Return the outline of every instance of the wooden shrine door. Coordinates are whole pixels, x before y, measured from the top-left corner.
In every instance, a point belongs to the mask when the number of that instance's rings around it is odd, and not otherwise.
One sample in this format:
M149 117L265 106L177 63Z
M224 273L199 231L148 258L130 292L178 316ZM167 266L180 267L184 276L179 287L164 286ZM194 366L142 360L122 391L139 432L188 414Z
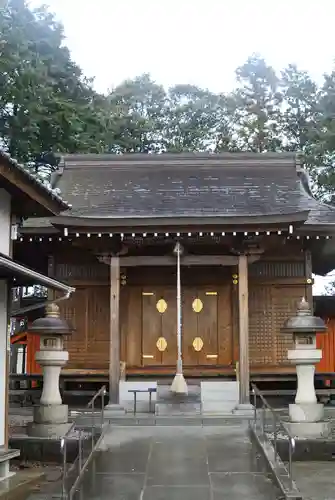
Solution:
M218 328L218 299L217 292L195 288L188 288L183 290L183 356L184 364L188 366L197 365L216 365L218 361L219 351Z
M184 366L193 367L191 366L231 365L233 356L232 347L231 291L229 286L223 286L214 288L206 287L191 287L183 286L182 291L182 350ZM175 366L177 358L177 320L176 291L175 287L151 287L142 291L142 333L141 338L142 366Z
M177 354L176 329L177 321L176 296L176 291L175 287L155 287L154 292L151 286L150 289L143 289L142 294L142 366L159 365L172 366L176 364Z

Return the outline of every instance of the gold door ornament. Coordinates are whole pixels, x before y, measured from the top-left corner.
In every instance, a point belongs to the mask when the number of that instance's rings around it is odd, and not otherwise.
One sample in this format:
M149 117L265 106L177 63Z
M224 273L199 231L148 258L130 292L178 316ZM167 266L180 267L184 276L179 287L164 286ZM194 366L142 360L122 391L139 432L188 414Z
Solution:
M199 298L195 298L192 304L192 308L194 312L199 313L202 311L203 307L203 303Z
M157 311L162 314L166 311L168 306L166 301L162 298L157 302L156 307Z
M195 337L193 341L193 347L196 352L200 352L202 349L204 344L202 338L198 337Z
M160 337L157 341L156 343L157 349L161 352L165 351L167 347L167 342L165 338L164 337Z

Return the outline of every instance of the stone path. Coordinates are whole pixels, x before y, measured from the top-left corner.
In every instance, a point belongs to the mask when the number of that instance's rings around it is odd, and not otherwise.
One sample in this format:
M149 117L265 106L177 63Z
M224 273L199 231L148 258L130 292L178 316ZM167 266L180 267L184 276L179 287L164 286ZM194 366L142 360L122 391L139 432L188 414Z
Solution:
M321 462L309 461L307 462L298 462L293 464L293 472L296 483L305 500L335 500L335 463L330 461L326 462Z
M124 427L112 428L106 435L102 444L103 451L99 452L84 477L80 492L76 493L75 500L217 500L221 499L234 500L278 500L277 492L269 477L264 473L262 466L249 441L246 424L242 426L231 425L216 427Z

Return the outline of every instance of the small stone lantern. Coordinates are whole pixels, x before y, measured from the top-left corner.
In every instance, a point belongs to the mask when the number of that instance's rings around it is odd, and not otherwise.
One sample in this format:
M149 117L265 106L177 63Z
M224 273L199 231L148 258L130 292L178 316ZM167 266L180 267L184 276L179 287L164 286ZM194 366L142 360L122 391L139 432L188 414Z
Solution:
M38 319L33 322L28 332L40 335L40 351L36 352L35 359L43 367L43 389L39 405L34 408L34 420L28 427L28 433L30 436L43 437L62 437L67 431L70 425L68 422L68 406L62 403L59 387L59 379L61 368L67 363L69 355L68 352L63 350L63 337L72 333L73 329L69 326L67 322L60 318L59 307L53 303L46 306L46 316Z
M316 348L316 333L326 332L327 328L324 322L321 318L313 316L308 302L303 298L298 306L296 315L288 319L285 323L282 329L283 333L293 333L294 347L295 348L288 350L288 359L291 363L296 365L297 379L297 390L294 404L289 405L290 426L295 435L321 435L325 433L326 424L323 420L324 412L324 405L317 402L314 381L315 364L319 362L322 358L322 350Z

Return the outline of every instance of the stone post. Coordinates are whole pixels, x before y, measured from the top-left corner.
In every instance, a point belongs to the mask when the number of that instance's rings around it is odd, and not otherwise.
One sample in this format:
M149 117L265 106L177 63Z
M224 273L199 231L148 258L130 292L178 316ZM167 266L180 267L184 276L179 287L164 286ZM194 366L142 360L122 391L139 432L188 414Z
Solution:
M323 421L324 413L324 405L317 402L314 381L315 364L319 362L322 358L322 351L316 348L316 333L325 332L327 329L325 324L321 318L313 316L311 310L307 301L303 298L298 306L296 315L286 321L282 329L283 333L293 333L294 347L288 351L288 359L292 364L296 365L297 377L297 390L294 404L289 404L289 414L290 420L289 427L294 435L304 437L326 435L329 431L327 423Z
M59 307L55 304L49 304L46 309L46 317L35 320L28 332L40 334L40 351L36 352L35 359L43 367L43 389L39 405L34 408L34 419L32 423L28 425L28 435L36 437L62 437L67 431L71 424L68 423L68 406L63 404L59 388L59 378L61 369L67 362L69 357L68 352L63 350L63 337L72 333L72 330L66 322L60 318Z

